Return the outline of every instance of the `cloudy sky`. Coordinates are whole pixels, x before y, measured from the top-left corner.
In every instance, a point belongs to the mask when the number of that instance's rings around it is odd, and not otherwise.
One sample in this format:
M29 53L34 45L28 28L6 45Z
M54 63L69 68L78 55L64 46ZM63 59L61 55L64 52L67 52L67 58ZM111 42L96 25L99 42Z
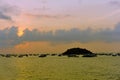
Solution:
M120 1L118 0L65 0L0 0L0 49L0 53L9 53L7 52L14 53L43 53L41 52L50 53L57 53L64 52L67 48L76 47L86 48L94 52L119 52L120 38L119 33L120 35Z

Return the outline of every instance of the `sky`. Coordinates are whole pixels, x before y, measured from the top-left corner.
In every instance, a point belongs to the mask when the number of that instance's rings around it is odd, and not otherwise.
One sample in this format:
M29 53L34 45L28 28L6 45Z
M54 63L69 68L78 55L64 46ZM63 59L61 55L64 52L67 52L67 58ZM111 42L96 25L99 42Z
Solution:
M61 53L65 51L66 49L74 47L86 48L94 52L120 52L119 46L120 44L120 35L119 37L120 31L120 1L118 0L0 0L0 49L0 53Z

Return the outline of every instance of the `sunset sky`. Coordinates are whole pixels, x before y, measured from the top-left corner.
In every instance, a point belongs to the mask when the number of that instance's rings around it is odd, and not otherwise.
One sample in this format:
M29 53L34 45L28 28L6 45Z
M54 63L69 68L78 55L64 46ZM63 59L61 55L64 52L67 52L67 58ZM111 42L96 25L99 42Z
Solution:
M73 47L77 47L86 48L94 52L120 52L120 47L119 49L120 43L120 0L0 0L0 53L59 53L63 52L67 49Z

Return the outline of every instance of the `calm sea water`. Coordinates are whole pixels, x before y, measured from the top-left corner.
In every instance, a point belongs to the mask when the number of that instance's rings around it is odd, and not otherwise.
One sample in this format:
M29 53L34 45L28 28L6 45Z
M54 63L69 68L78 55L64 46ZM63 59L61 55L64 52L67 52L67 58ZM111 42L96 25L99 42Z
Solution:
M0 57L0 80L120 80L120 57L111 57L104 56L100 57L90 58L85 58L81 57L77 58L59 57L52 57L40 58L36 57L20 58L4 58Z

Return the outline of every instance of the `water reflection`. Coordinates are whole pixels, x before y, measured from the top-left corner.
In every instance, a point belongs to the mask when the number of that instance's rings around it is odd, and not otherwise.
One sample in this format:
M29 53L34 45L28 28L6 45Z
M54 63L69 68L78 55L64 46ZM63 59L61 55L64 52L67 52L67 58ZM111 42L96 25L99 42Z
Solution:
M14 58L13 57L9 58L0 58L0 80L96 80L94 79L103 80L107 80L111 79L114 80L118 80L120 79L119 75L120 75L119 65L120 67L120 58L118 57L114 57L110 56L112 57L106 57L88 58L77 58L59 57L45 57L47 58L32 57Z
M18 59L19 58L15 59L12 61L10 66L14 68L13 70L15 71L15 75L14 76L15 80L26 80L30 78L31 76L32 78L32 75L33 71L31 71L32 65L33 64L30 64L29 60L25 59L27 58Z

